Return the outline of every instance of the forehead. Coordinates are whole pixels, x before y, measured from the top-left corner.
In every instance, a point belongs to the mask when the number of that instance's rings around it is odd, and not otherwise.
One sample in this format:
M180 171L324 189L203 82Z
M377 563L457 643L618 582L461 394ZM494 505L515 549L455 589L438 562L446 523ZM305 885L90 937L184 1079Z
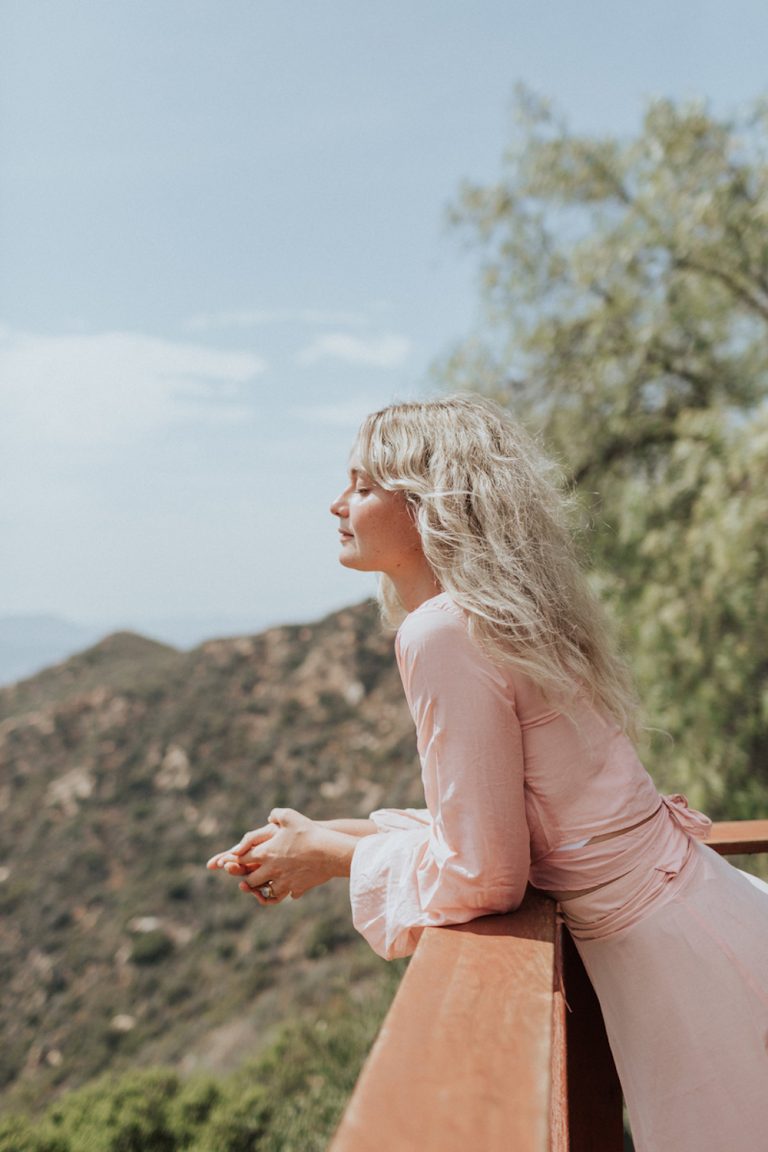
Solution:
M363 474L368 474L361 461L359 454L356 449L353 449L349 457L347 466L349 474L352 477Z

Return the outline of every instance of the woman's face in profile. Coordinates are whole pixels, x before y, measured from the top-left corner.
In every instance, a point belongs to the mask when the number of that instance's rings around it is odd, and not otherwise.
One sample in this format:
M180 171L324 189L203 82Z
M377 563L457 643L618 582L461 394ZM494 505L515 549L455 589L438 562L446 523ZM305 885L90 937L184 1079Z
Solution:
M355 570L380 572L394 578L412 565L414 559L423 558L423 552L417 528L403 493L388 491L375 484L362 468L356 454L352 455L349 466L349 483L331 505L331 513L338 517L341 546L339 560L342 565Z

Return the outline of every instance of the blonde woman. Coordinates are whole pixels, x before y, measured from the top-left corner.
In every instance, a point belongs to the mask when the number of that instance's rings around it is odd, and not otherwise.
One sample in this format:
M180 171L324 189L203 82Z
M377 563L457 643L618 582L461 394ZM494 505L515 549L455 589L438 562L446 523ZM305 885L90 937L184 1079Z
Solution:
M315 822L292 810L275 809L266 824L208 863L240 877L240 885L265 906L302 893L334 876L349 875L354 924L378 953L388 958L410 954L422 929L516 908L529 882L557 899L601 1003L628 1105L637 1152L725 1152L766 1147L768 1114L768 895L701 843L710 822L679 797L660 797L630 743L634 704L628 678L578 564L566 520L566 504L549 465L529 438L500 409L476 397L457 397L391 406L366 418L354 447L347 485L330 509L338 519L342 565L380 573L380 596L386 621L399 624L395 652L417 734L426 804L423 810L381 810L366 820Z

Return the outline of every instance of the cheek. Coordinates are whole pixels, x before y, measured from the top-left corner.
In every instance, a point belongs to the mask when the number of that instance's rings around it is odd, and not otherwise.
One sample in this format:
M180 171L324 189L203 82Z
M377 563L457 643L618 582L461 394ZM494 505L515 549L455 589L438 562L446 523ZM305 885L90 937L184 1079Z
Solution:
M407 505L398 505L397 509L393 509L387 527L387 537L393 548L403 553L422 552L421 541L417 527Z
M408 507L401 496L393 496L357 508L351 515L351 525L359 544L382 560L394 559L422 551L418 530Z
M410 511L406 509L403 513L400 523L400 530L403 541L411 548L421 550L421 540L417 526Z

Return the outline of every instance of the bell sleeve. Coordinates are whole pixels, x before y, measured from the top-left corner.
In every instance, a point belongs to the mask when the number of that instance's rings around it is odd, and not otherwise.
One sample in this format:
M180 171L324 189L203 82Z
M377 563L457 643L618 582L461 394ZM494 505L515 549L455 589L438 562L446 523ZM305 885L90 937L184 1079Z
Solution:
M465 922L486 914L508 911L518 906L524 894L530 866L529 830L525 819L522 740L510 681L468 635L464 614L453 605L430 602L407 617L398 634L396 652L408 704L415 723L427 809L382 810L371 815L380 832L361 839L353 855L350 888L354 924L377 953L388 959L411 954L424 927Z

